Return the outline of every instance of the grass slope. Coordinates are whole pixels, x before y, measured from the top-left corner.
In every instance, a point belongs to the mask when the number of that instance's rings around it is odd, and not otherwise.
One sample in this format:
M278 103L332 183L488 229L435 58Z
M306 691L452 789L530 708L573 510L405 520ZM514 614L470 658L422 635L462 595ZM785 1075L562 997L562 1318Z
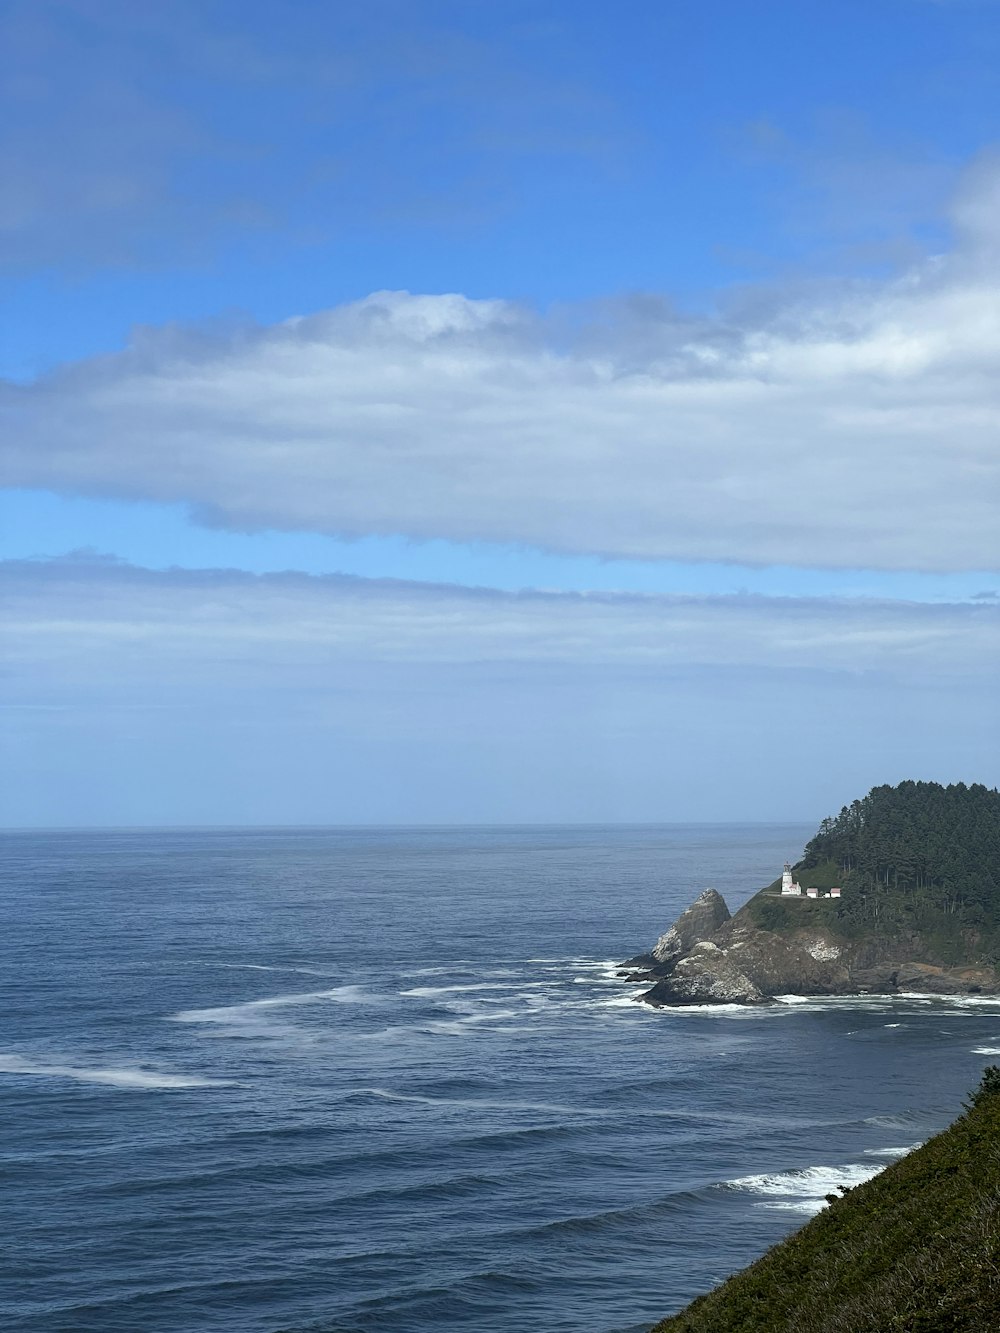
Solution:
M834 1199L830 1207L750 1266L657 1327L651 1333L980 1333L1000 1328L1000 1067L988 1069L966 1112L949 1128L868 1182Z

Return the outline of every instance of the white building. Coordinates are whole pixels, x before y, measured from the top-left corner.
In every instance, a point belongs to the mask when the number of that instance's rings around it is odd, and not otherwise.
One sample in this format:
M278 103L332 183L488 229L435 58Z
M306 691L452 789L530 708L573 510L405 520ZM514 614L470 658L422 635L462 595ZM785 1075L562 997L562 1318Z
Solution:
M786 862L783 870L781 891L782 895L801 896L802 892L801 885L793 880L792 870L790 864Z

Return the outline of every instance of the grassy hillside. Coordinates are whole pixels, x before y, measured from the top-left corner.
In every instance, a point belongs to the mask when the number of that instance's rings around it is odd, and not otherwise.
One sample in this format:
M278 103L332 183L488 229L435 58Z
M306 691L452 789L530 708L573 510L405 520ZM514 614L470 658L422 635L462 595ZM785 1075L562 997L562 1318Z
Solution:
M833 1200L830 1207L751 1266L677 1315L658 1324L652 1333L982 1333L1000 1327L1000 1067L988 1068L965 1113L951 1127L868 1182Z

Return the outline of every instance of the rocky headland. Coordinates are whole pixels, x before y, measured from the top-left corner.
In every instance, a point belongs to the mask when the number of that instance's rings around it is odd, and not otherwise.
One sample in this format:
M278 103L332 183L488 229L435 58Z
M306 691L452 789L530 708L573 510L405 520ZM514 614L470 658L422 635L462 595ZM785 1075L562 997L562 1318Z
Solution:
M780 879L760 891L733 915L715 889L706 889L658 940L651 950L622 964L624 977L651 983L641 999L654 1006L727 1003L763 1004L782 994L825 996L919 992L945 995L1000 994L1000 794L985 788L909 782L877 789L823 824L793 872L798 894L783 893Z
M906 991L942 994L1000 994L1000 971L984 964L949 966L938 960L932 943L915 931L905 935L875 933L859 939L846 936L839 928L829 900L799 899L777 904L786 917L779 930L762 928L754 918L762 900L756 898L733 916L716 890L707 888L658 941L651 952L629 960L622 972L630 979L652 983L640 998L653 1006L727 1003L762 1004L781 994L810 995L892 994Z

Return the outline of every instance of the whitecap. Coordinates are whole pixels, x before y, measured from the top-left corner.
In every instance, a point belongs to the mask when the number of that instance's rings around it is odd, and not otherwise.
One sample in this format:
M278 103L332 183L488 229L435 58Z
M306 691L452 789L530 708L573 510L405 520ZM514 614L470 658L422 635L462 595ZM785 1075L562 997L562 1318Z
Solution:
M498 990L505 991L515 990L524 984L524 981L510 982L486 982L430 987L415 987L398 993L403 996L431 998L452 993L488 991Z
M292 973L312 976L329 977L340 975L338 972L313 966L287 965L266 965L247 963L216 963L211 965L230 970L248 970L284 973Z
M733 1003L701 1003L699 1004L681 1005L647 1006L654 1013L665 1016L680 1014L708 1017L725 1016L761 1017L774 1012L772 1007ZM640 996L646 992L639 992Z
M896 1158L904 1156L921 1146L921 1140L904 1146L893 1146L882 1148L866 1149L864 1154L870 1156Z
M727 1187L763 1196L763 1201L757 1206L809 1213L819 1212L827 1203L825 1195L838 1193L840 1186L851 1188L875 1177L884 1167L867 1164L849 1164L840 1166L817 1165L812 1167L738 1178L725 1182Z
M987 1056L1000 1056L1000 1047L982 1046L972 1048L972 1053Z
M133 1089L171 1089L233 1086L231 1081L206 1078L195 1075L183 1075L133 1068L87 1067L35 1062L13 1054L1 1054L0 1059L0 1072L5 1073L53 1077Z

